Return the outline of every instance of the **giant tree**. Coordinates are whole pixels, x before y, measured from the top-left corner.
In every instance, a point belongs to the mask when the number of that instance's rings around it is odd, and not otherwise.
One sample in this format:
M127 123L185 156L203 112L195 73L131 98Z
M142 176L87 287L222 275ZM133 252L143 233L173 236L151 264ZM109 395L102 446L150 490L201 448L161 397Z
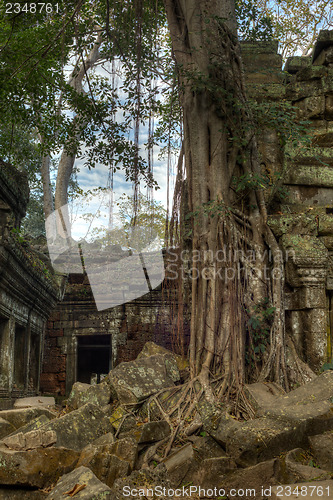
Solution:
M192 282L191 341L190 352L192 376L199 375L207 389L210 371L222 378L222 391L227 387L241 387L245 379L245 358L246 324L248 318L268 297L271 302L273 314L270 337L270 351L263 366L262 377L268 377L287 386L284 347L283 272L278 246L266 222L266 208L260 182L260 171L253 119L246 97L240 47L237 37L234 4L233 0L165 0L174 56L177 66L183 115L185 161L193 228L192 242L194 274ZM267 248L271 249L273 257L272 266L279 270L277 279L265 279L265 269L269 264L263 257ZM249 187L245 198L240 199L232 185L235 178L246 179Z

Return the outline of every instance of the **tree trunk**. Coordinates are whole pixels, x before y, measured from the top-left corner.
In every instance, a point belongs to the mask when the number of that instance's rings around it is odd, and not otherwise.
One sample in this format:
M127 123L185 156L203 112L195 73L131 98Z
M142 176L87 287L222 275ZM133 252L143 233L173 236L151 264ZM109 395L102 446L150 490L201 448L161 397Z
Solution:
M280 290L271 293L271 284L263 280L264 263L262 257L266 248L277 242L267 240L274 238L265 224L266 212L262 194L254 189L247 189L244 196L240 196L232 187L233 179L246 174L250 183L259 172L259 164L251 114L247 105L239 44L236 32L233 0L165 0L165 4L175 60L177 64L180 84L184 126L185 165L189 190L189 209L193 216L193 267L190 357L192 376L199 376L206 386L210 372L219 375L223 381L222 389L242 386L245 379L245 349L247 320L263 298L270 295L276 299ZM281 382L284 375L281 371L285 354L281 345L281 353L276 357L271 355L267 375ZM275 345L277 337L283 342L284 335L283 312L276 300L277 308L273 325L271 343ZM254 252L257 258L254 262L249 262L246 256L249 251ZM276 360L282 365L276 370Z
M62 207L66 206L68 202L68 189L70 178L72 174L76 155L74 150L71 155L64 149L59 162L56 184L55 199L55 209L58 210ZM75 68L68 83L79 93L85 93L82 83L87 71L99 60L99 48L102 41L100 30L95 43L90 53L87 58L83 60L78 70ZM74 139L78 140L79 136L79 131L77 131L77 135ZM74 124L76 119L74 117Z

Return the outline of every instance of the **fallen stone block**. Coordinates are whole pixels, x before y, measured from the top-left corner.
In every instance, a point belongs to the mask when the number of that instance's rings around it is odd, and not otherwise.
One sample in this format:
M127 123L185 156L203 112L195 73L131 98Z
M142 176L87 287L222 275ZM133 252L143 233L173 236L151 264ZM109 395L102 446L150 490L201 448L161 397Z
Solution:
M9 422L3 418L0 418L0 439L1 439L10 434L15 430L14 426Z
M82 451L77 467L84 466L89 468L96 476L101 481L111 487L116 479L120 477L128 476L133 469L132 464L123 456L121 457L114 454L114 448L110 445L96 446L90 445ZM132 450L135 450L134 446Z
M193 460L188 472L181 483L192 484L208 489L220 486L223 482L223 476L236 468L235 462L229 457L216 457L205 459L198 464Z
M172 485L166 473L166 469L159 466L158 471L157 468L153 470L147 469L132 472L130 476L124 478L120 478L116 480L112 488L112 500L125 500L129 498L135 498L129 494L133 490L137 490L137 498L158 498L158 500L169 500L175 497L168 494L168 490L172 490ZM166 488L166 495L152 495L151 492L157 487L161 488L162 492ZM184 497L178 497L178 500L182 500ZM199 497L191 497L191 500L198 498Z
M40 447L47 447L55 444L57 440L57 436L55 432L51 430L49 431L45 431L38 429L40 430L35 430L25 433L20 432L12 436L3 439L3 443L9 448L15 450L25 450L34 449Z
M277 456L282 452L298 447L307 442L304 433L301 429L273 419L264 417L244 422L222 420L216 430L212 429L210 431L211 436L226 449L227 454L233 458L240 467L247 467L255 465L260 462L266 461Z
M191 469L194 457L193 448L191 443L186 444L171 454L165 459L161 462L166 467L168 477L172 484L177 486L181 484L184 480L186 476Z
M218 458L227 456L225 451L214 439L207 435L208 436L192 436L188 438L192 443L195 455L198 456L198 460L201 462L206 459L213 458Z
M330 400L333 396L333 370L327 370L311 381L306 384L295 389L283 396L275 399L273 406L275 407L298 406L302 406L308 403L320 402Z
M301 482L331 479L331 474L326 471L309 464L312 462L309 458L308 453L304 449L299 448L289 451L283 460L281 458L282 468L284 472L280 482Z
M134 438L138 444L148 443L152 443L163 439L169 436L171 432L170 425L164 419L159 421L154 421L146 423L138 423L128 434Z
M33 408L27 408L6 410L0 411L0 417L6 420L12 424L15 429L19 429L38 417L44 415L50 419L50 420L55 418L57 414L44 407L35 407Z
M333 429L333 403L329 400L327 401L315 401L312 403L308 403L302 404L301 400L297 403L299 404L283 406L282 401L280 406L275 405L268 409L259 411L258 415L286 423L288 425L292 426L300 432L307 436L314 435Z
M0 450L0 484L4 485L27 486L34 488L42 488L50 485L56 482L60 476L74 468L79 458L79 453L69 449L63 448L49 447L51 448L38 448L33 450L25 451Z
M121 425L121 433L125 433L136 427L136 420L132 413L128 413L124 407L120 405L113 412L110 417L110 421L115 430L117 431Z
M229 498L238 498L242 500L265 500L270 497L265 495L265 491L270 491L271 486L274 485L279 484L280 464L278 459L272 459L244 469L238 469L225 476L220 482L219 486L225 488L226 496L230 492L235 491L240 492L239 496L227 496Z
M112 444L100 445L93 444L89 445L82 450L77 466L78 467L84 466L89 468L101 481L111 487L117 478L126 476L130 474L134 468L137 459L138 451L137 443L131 438L125 438L116 441Z
M23 433L24 434L31 431L39 429L45 424L49 422L50 418L46 415L42 415L34 419L27 424L19 428L10 434L8 437L11 437L19 433Z
M327 471L333 472L333 432L326 432L326 433L309 437L310 446L318 466Z
M95 385L85 384L80 382L76 382L73 386L67 402L67 405L74 410L79 408L88 403L90 403L100 407L107 405L110 401L111 396L111 392L110 388L108 384L104 382Z
M244 391L245 395L248 399L251 404L256 411L260 409L266 408L272 405L278 396L285 395L285 391L281 387L276 384L272 383L265 383L260 382L252 384L246 384L244 387Z
M116 437L115 439L113 432L108 432L108 433L101 436L91 443L94 446L99 446L112 444L116 441Z
M30 397L17 399L14 404L14 408L17 409L36 407L44 407L48 408L51 407L51 408L55 406L55 398L53 397L38 396L36 397Z
M108 374L107 380L115 397L121 404L136 407L144 400L163 389L173 386L175 382L180 381L180 376L174 356L170 354L164 355L155 355L128 362L121 363Z
M41 491L37 490L28 490L20 488L10 488L2 489L0 486L0 500L42 500L46 498L47 494Z
M85 467L80 467L60 478L56 485L47 497L47 500L64 500L65 497L69 498L75 495L78 500L102 500L113 499L111 490L108 486L104 484L94 475L92 471Z
M75 450L80 451L86 446L105 434L109 432L112 428L108 418L100 408L92 404L88 403L77 410L71 412L59 418L53 420L41 427L44 432L49 431L54 431L57 436L57 440L55 446L63 446Z
M145 343L143 348L137 357L138 360L142 358L147 357L154 355L170 355L174 356L177 366L179 371L186 369L189 364L188 360L179 355L175 354L167 349L151 341Z

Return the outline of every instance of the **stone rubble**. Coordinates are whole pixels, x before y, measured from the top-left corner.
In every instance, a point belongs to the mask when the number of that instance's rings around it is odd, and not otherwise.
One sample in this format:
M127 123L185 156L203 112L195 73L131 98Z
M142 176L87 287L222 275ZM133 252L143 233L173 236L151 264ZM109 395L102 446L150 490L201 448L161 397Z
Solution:
M257 383L245 386L244 390L255 411L254 419L246 421L238 421L212 405L203 397L197 405L193 420L188 425L196 424L190 434L184 432L182 441L177 442L166 413L169 405L179 403L181 396L174 397L178 382L175 356L169 352L162 352L150 345L139 359L114 369L108 374L108 385L103 381L100 385L87 387L77 384L73 388L65 413L59 416L44 407L26 408L2 411L0 417L7 425L8 435L0 440L0 499L5 497L1 487L8 487L8 499L15 498L61 500L71 491L77 499L106 499L125 500L124 486L150 489L160 485L170 489L186 484L206 488L241 489L245 484L256 491L256 500L267 500L264 489L283 484L323 484L331 479L333 472L333 371L325 371L307 384L296 389L287 394L274 384ZM148 418L147 396L153 397L161 393L161 388L165 388L159 419L156 400L153 414ZM108 387L108 405L103 395L98 405L87 401L81 394L105 394ZM174 442L167 457L155 453L160 443L169 443L171 438ZM133 385L135 373L140 373L140 391ZM115 388L118 380L123 380L118 401ZM155 383L151 372L152 366L161 383ZM254 496L243 494L239 500L252 500ZM182 498L162 495L158 499Z

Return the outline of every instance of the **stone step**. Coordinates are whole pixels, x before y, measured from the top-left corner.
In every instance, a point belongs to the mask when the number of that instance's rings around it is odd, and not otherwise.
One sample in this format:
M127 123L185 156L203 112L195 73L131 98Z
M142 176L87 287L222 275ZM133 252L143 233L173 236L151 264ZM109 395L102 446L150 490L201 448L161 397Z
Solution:
M327 165L333 165L333 152L332 147L311 147L311 149L305 149L294 148L290 146L285 149L287 157L286 158L289 165L291 164L291 168L293 168L295 163L302 165L317 165L323 167Z
M295 185L301 185L321 187L326 187L333 188L333 168L328 166L310 165L296 165L289 169L285 176L284 180L284 184Z

